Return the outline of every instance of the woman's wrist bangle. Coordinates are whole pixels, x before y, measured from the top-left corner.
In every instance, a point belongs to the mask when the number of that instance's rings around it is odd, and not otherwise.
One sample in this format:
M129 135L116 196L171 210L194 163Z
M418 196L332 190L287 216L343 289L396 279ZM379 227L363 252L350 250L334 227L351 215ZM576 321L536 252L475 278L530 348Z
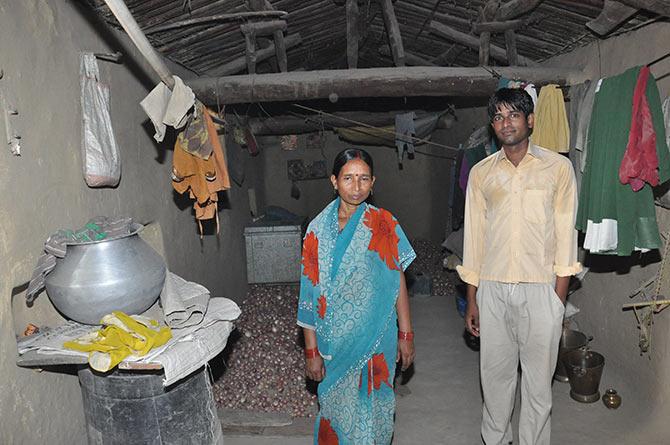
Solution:
M410 331L410 332L399 331L398 334L398 339L401 340L412 341L414 338L414 333Z
M305 358L308 359L312 359L320 355L319 354L318 348L311 348L309 349L305 349Z

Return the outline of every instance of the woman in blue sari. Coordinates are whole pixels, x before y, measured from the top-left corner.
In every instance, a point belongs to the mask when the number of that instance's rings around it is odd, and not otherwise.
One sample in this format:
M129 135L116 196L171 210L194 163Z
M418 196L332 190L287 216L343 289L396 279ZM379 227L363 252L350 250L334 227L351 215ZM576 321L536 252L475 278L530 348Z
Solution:
M314 443L320 445L346 445L389 444L392 438L395 407L393 384L396 362L400 362L404 371L414 360L414 347L408 296L403 272L416 256L396 219L386 210L377 208L365 202L372 192L374 182L372 158L364 150L346 149L335 158L331 181L338 196L309 224L303 246L301 285L298 312L298 323L304 330L307 377L319 382L318 395L320 410L315 424Z

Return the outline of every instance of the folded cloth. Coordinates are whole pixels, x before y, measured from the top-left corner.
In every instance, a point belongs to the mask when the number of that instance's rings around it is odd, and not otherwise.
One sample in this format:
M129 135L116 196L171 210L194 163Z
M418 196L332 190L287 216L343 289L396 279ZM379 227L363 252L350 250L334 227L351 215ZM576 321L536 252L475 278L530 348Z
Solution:
M229 299L218 297L210 299L209 305L203 321L199 324L180 329L172 329L173 339L159 348L153 350L145 356L140 359L144 362L160 363L164 370L163 386L168 386L192 373L220 353L225 347L230 333L234 328L233 321L237 319L241 312L236 303ZM140 360L129 356L128 361Z
M124 217L114 219L102 216L98 216L91 219L81 228L75 231L71 230L60 230L50 235L45 242L44 253L39 258L26 292L26 299L30 304L45 286L45 278L56 266L56 259L65 257L67 244L75 244L117 238L137 230L142 226L133 223L132 218Z
M88 360L90 367L101 372L106 372L115 367L125 358L132 355L141 357L145 355L152 349L168 342L172 336L170 328L166 326L162 326L156 321L138 315L131 316L119 311L115 311L103 317L101 323L105 326L101 329L73 340L64 342L63 346L66 348L89 353Z
M195 96L192 90L187 86L183 82L178 76L173 76L175 83L172 92L162 81L139 103L150 119L155 129L154 139L158 142L163 141L167 124L177 129L183 127L186 123L189 116L188 112L193 106L195 102Z
M168 272L164 284L163 289L160 295L160 299L164 314L166 324L172 328L182 328L194 325L200 324L204 317L210 298L210 293L208 289L197 283L187 281L173 273Z

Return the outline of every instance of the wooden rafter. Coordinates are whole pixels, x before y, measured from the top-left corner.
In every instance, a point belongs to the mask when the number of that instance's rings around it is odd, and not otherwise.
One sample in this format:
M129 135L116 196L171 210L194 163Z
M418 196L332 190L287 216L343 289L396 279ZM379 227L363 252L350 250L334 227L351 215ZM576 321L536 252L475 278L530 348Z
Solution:
M474 49L478 49L480 45L480 40L471 35L459 31L435 21L433 21L429 26L432 32L439 36L443 37L449 40ZM496 60L509 63L506 50L494 45L490 45L490 56ZM530 66L537 65L536 63L529 59L519 55L518 62L523 65Z
M536 8L544 0L511 0L503 3L497 10L496 19L500 21L510 20L522 16Z
M490 39L491 33L488 31L484 31L480 33L479 40L479 64L484 66L489 64L490 46ZM500 0L488 0L480 12L480 22L486 22L492 20L495 16L500 4Z
M396 66L405 66L405 53L399 26L395 13L392 0L379 0L381 4L381 7L389 42L390 49Z
M246 55L233 60L232 60L227 63L209 71L206 74L210 76L224 76L238 73L244 70L247 66ZM256 50L256 63L269 59L276 55L276 47L274 43L270 43L270 45L265 48ZM284 40L285 48L288 49L299 45L302 41L300 34L293 34L287 36Z
M439 66L425 58L412 53L405 51L405 61L406 65L413 66ZM388 47L384 46L379 49L379 53L384 56L388 57L392 57L391 52Z
M358 64L359 40L359 34L358 17L359 13L358 0L346 0L347 41L347 62L349 68L357 68Z

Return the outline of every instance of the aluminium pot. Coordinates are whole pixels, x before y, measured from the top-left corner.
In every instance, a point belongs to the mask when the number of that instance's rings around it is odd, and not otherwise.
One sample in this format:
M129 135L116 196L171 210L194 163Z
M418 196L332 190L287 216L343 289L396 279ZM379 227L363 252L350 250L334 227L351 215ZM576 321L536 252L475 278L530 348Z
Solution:
M65 257L56 259L56 268L46 276L46 291L55 308L69 319L86 324L98 324L103 316L117 310L130 315L139 314L151 307L161 293L166 274L166 266L161 256L138 235L141 225L136 224L130 234L106 240L68 244Z

